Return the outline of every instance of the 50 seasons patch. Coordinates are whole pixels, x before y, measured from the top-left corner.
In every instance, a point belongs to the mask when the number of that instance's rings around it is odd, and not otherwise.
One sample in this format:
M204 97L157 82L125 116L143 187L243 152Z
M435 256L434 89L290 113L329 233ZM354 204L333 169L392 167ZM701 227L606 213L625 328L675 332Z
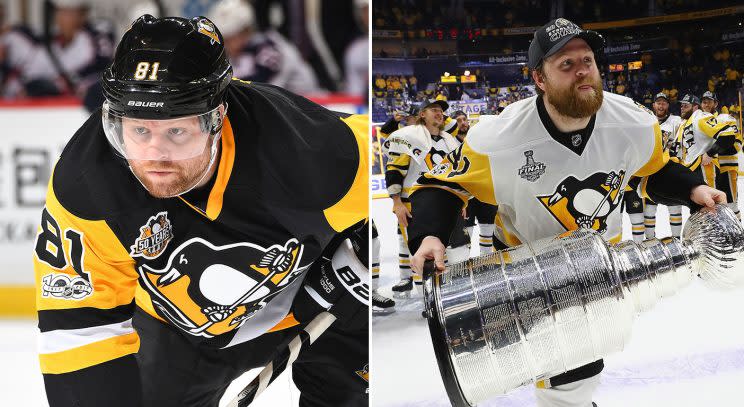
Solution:
M158 257L165 249L173 237L172 225L167 216L167 212L164 211L150 217L145 225L140 228L140 234L131 248L130 255L133 257L139 256L148 259L153 259Z

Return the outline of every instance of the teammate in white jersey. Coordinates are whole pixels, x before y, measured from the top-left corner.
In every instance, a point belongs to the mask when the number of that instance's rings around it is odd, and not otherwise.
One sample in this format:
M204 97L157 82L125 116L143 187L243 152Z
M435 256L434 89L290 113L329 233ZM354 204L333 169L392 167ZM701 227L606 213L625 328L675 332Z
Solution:
M453 216L471 196L498 206L496 237L509 246L552 236L581 227L594 228L612 243L620 241L622 230L619 206L623 190L631 176L645 177L644 190L658 203L713 206L717 202L725 202L725 194L706 185L687 169L675 162L669 163L669 154L664 149L659 123L651 112L627 98L603 91L595 56L605 47L603 37L592 31L586 31L566 19L556 19L537 30L529 48L529 64L538 95L509 105L500 116L483 118L470 131L462 146L447 156L435 169L424 175L411 195L413 215L408 228L410 249L416 253L412 260L413 271L421 272L425 259L433 259L438 270L444 270L444 249L451 227ZM537 382L537 406L592 407L592 393L599 383L598 375L603 368L603 361L599 360Z
M723 139L728 143L716 143L704 156L704 161L707 158L713 161L715 176L715 187L725 192L727 196L728 205L735 213L739 217L739 211L737 199L738 159L738 153L741 149L742 143L741 133L738 131L736 119L728 114L718 113L717 109L718 105L718 100L716 94L707 90L702 96L701 101L701 108L704 112L712 114L716 118L716 122L725 124L729 126L733 129L734 137L729 139Z
M400 282L393 287L395 297L410 296L414 283L421 285L420 275L416 277L411 273L408 245L407 227L411 214L409 194L417 179L438 164L445 155L459 146L458 140L443 129L445 118L444 113L449 107L448 103L443 101L435 101L423 106L418 115L417 124L404 127L393 132L382 145L388 157L385 176L388 194L393 201L393 210L398 220Z
M660 92L656 96L652 107L660 126L665 149L669 149L674 142L674 138L682 122L682 117L669 113L669 97L664 93ZM645 231L645 238L650 239L656 237L655 231L657 204L650 199L645 199L643 212ZM669 219L672 235L678 237L681 235L682 223L682 217L681 206L677 205L668 206L669 212Z

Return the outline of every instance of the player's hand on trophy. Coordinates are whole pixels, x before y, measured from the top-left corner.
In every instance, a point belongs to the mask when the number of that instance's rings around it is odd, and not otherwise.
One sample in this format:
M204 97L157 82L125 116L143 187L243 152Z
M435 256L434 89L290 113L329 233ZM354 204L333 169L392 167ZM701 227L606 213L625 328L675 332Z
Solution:
M432 236L427 236L422 241L420 246L411 260L411 266L413 271L418 274L423 274L423 268L426 260L434 260L434 263L437 270L444 271L445 267L444 259L445 253L445 247L438 237Z
M702 156L702 165L710 165L712 162L713 158L711 157L706 153L705 152Z
M711 208L718 203L727 203L727 199L725 193L719 190L712 188L707 185L698 185L691 190L690 199L695 203L702 206Z
M412 217L411 213L407 207L399 200L394 200L393 206L393 210L398 220L399 224L404 227L408 227L408 219Z

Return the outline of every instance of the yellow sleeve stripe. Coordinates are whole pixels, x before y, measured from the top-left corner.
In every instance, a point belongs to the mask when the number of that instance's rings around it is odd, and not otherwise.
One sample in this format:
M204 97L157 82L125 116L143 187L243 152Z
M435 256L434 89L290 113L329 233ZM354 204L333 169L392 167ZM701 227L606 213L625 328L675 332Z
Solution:
M335 230L339 232L368 217L369 199L369 117L365 115L353 115L342 119L353 132L357 143L359 155L359 162L353 183L345 195L334 205L324 210L324 214L330 226Z
M84 328L72 329L58 329L40 333L39 339L39 353L44 354L57 353L74 349L96 342L113 337L126 335L135 332L131 318L126 321Z
M67 373L82 369L116 359L127 355L136 353L139 349L140 343L137 333L135 332L129 334L113 337L99 341L80 347L64 351L53 353L39 354L42 373L49 374L60 374Z
M654 127L654 147L651 156L641 169L633 175L642 177L650 175L660 170L669 160L669 152L663 149L663 142L662 135L659 124L655 122Z

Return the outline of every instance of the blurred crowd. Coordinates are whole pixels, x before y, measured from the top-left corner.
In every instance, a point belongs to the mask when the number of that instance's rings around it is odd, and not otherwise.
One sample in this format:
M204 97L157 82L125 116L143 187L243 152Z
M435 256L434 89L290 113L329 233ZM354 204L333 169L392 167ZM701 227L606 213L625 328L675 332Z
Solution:
M110 63L117 42L132 21L146 13L157 17L175 15L190 17L203 15L211 19L223 34L225 47L234 69L234 76L245 80L271 83L304 95L318 95L328 92L345 93L365 99L368 93L368 56L369 52L368 23L369 0L313 2L302 0L281 1L263 0L224 0L214 1L184 0L140 1L135 3L117 4L103 0L33 0L38 7L26 7L26 12L41 11L42 27L34 29L32 24L17 18L13 25L9 21L6 2L0 2L0 99L13 99L64 96L78 96L90 110L100 105L102 99L99 81L101 73Z
M541 25L550 19L551 9L556 2L549 0L504 0L482 1L450 0L375 0L373 6L373 28L404 30L450 28L481 28L485 29L498 28L512 28ZM741 3L734 0L626 0L603 1L582 0L563 0L563 16L570 20L587 22L615 20L671 14L735 6Z

